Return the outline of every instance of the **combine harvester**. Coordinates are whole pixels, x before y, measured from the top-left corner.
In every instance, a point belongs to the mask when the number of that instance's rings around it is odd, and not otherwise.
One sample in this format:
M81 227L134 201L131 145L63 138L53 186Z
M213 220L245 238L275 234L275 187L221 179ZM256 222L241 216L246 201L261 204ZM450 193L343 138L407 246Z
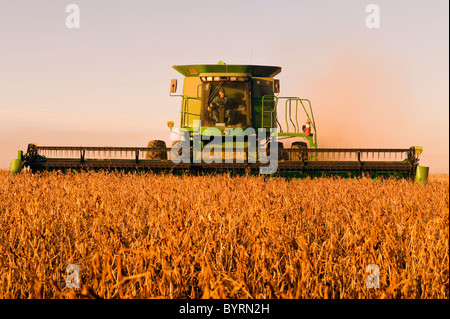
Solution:
M291 177L326 176L356 177L361 175L406 178L418 181L426 181L429 168L417 165L423 149L417 146L395 149L356 149L318 148L316 126L310 100L297 97L279 97L280 83L274 77L281 72L281 67L252 65L230 65L220 62L215 65L178 65L172 67L184 76L183 94L177 95L177 80L171 80L170 95L181 98L181 121L179 130L173 129L174 123L168 122L171 134L180 137L169 149L162 140L151 140L146 147L93 147L71 146L44 146L29 144L26 153L19 151L17 159L12 160L11 173L19 173L23 167L33 172L45 170L117 170L152 171L176 173L206 173L225 172L267 174ZM277 106L284 107L284 121L279 122ZM294 140L288 148L281 142L289 139Z

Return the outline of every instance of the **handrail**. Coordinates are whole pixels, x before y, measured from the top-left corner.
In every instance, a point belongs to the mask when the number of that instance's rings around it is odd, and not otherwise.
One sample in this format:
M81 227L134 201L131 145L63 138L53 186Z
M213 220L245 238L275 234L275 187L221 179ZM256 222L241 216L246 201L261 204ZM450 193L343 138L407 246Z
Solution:
M317 145L317 134L314 116L311 103L309 99L304 99L297 97L280 97L273 95L264 95L262 98L262 109L261 126L264 127L264 113L271 113L271 123L273 119L272 115L276 113L276 108L279 99L285 99L285 113L286 133L290 133L290 127L289 122L291 123L294 129L294 133L301 133L300 127L298 120L298 112L299 104L301 105L305 113L307 118L311 124L313 132L314 144ZM273 109L268 111L264 110L264 103L266 98L271 98L275 101ZM292 101L295 101L295 124L292 118ZM276 116L276 121L280 128L280 132L283 132L283 129ZM309 110L307 110L306 101L309 105Z
M272 125L273 119L273 115L276 111L276 107L278 103L278 97L274 95L263 95L261 104L262 102L261 123L261 127L264 128L264 113L270 113L270 128ZM264 111L264 102L265 98L273 98L274 102L274 104L272 110L266 111Z
M278 122L278 118L276 118L276 122L278 125L280 129L280 132L283 132L283 130L281 125L279 121Z
M287 107L289 101L289 119L292 124L294 128L294 132L297 133L298 133L297 128L292 120L291 111L292 98L287 98L285 104L285 115L287 130L288 133L289 131L289 127L287 119ZM297 117L297 113L298 103L296 99L296 101L296 115Z
M182 95L182 99L181 118L181 127L187 127L189 122L189 115L200 116L202 115L200 114L188 112L188 100L201 100L201 98L199 97L191 97L184 95Z

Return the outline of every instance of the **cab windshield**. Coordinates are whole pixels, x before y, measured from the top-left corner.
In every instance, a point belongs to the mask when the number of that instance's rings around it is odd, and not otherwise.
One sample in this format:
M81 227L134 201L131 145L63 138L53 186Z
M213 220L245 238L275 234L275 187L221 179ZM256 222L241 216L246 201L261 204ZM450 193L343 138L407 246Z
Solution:
M202 101L201 114L202 126L218 126L241 127L247 127L251 125L250 110L249 82L222 81L203 82L202 89Z

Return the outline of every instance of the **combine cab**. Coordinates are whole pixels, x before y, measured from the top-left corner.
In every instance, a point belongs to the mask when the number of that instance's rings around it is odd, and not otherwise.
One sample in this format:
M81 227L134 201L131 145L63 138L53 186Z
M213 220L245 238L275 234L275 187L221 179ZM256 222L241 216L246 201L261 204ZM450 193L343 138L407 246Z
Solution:
M174 122L168 122L173 141L169 148L162 140L151 140L146 147L100 147L44 146L29 144L26 153L19 151L18 158L11 161L11 172L16 173L25 167L32 171L49 170L149 170L175 173L194 172L206 173L227 172L265 174L293 177L318 176L331 176L354 177L363 175L407 178L423 181L427 180L428 168L417 165L423 148L417 146L401 149L318 149L316 126L310 100L297 97L279 97L280 83L274 77L281 72L281 67L250 65L227 65L220 62L216 65L179 65L172 67L184 76L183 92L177 96L177 80L171 80L170 95L181 99L181 115L180 128L174 129ZM284 120L278 117L278 108L283 108Z

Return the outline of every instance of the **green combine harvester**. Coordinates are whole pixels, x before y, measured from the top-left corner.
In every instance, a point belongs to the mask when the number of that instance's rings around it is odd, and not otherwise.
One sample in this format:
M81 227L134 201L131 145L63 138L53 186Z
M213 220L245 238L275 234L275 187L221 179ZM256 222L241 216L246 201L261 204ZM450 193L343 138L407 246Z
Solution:
M44 146L29 144L26 152L18 151L18 158L11 161L11 172L15 174L26 168L33 172L48 170L117 170L148 171L178 173L206 173L229 172L241 174L265 174L290 177L313 177L330 176L353 177L361 176L406 178L418 181L427 181L428 167L418 166L419 156L423 150L419 145L401 149L360 149L318 148L316 127L311 103L308 99L279 96L280 81L273 78L281 72L281 67L253 65L230 65L220 62L215 65L177 65L172 67L184 76L183 93L177 96L177 80L171 80L170 95L181 98L181 120L179 129L173 129L174 122L168 122L171 136L176 136L169 148L163 140L151 140L146 147L94 147L72 146ZM284 120L278 117L279 107L284 109Z

